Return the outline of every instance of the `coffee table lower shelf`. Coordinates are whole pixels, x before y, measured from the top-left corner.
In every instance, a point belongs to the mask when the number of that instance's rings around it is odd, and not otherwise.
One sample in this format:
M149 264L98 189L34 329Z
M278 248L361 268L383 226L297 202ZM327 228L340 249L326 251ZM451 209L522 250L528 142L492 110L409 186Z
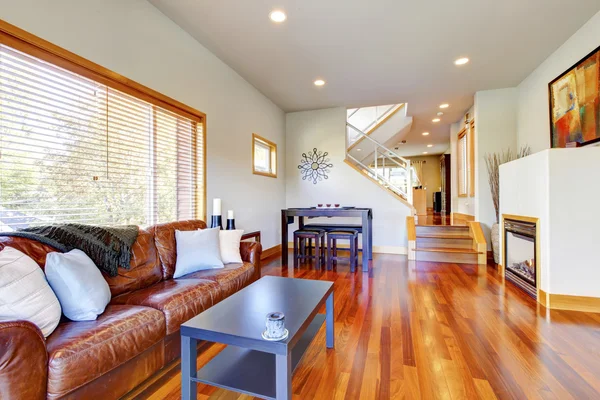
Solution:
M190 379L193 381L239 392L250 395L267 399L276 399L276 381L275 354L241 348L234 346L228 346L196 373L196 377ZM325 320L325 314L317 314L304 333L292 350L292 372L296 369L305 352Z

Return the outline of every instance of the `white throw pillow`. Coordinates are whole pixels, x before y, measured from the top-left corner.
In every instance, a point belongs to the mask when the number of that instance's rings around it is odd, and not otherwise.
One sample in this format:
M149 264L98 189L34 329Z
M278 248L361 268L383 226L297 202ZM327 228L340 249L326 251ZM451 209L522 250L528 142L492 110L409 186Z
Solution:
M220 253L219 236L219 228L208 229L192 231L182 231L176 230L175 235L176 239L177 255L174 278L178 278L185 275L201 270L209 269L224 268Z
M242 263L241 253L240 252L240 246L241 238L243 234L244 230L220 230L220 251L222 260L224 264L235 263Z
M47 255L45 270L47 280L58 298L65 316L74 321L86 321L95 320L97 316L103 313L111 298L110 288L97 266L83 251L75 249L67 253L52 252Z
M0 321L7 320L27 320L38 326L46 338L56 329L61 317L61 308L58 300L45 278L44 273L35 261L20 251L10 247L5 247L0 253Z

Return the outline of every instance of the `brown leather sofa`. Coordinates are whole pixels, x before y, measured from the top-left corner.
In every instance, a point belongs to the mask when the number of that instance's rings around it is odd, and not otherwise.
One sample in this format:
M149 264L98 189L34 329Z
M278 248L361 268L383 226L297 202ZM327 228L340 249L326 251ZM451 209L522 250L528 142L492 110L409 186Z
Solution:
M179 328L182 323L260 278L261 244L253 242L241 242L242 264L229 264L223 269L201 271L173 280L176 256L175 230L194 230L207 227L203 221L184 221L158 225L140 231L138 238L132 249L132 259L129 269L120 268L117 277L104 276L111 288L112 301L96 321L74 322L64 318L54 332L45 340L40 330L32 323L25 321L0 321L0 399L88 398L109 399L119 398L179 356L180 352ZM47 253L56 250L39 242L21 238L1 237L0 249L10 246L30 255L43 269Z

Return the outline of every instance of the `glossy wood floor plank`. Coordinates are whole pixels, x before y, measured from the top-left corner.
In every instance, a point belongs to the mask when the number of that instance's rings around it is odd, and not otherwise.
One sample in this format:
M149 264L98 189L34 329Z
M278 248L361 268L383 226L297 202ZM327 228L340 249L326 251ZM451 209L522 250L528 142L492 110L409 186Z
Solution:
M547 310L503 280L493 267L464 264L407 261L404 255L375 255L372 269L367 273L350 273L347 265L341 263L334 271L316 270L305 264L295 271L291 265L282 269L277 258L263 267L263 274L335 281L335 350L326 350L324 328L319 332L293 377L293 399L600 399L600 314ZM180 382L179 365L175 362L126 398L180 399ZM205 385L198 385L198 399L240 400L253 398ZM222 350L224 346L206 344L198 358L199 365L203 365Z

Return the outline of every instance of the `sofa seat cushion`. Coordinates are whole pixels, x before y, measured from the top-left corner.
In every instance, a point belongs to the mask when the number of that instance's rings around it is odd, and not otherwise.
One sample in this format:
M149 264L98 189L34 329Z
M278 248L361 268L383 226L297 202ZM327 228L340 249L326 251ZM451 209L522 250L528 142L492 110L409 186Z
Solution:
M228 264L222 269L205 270L192 273L179 278L180 280L189 279L207 279L218 283L221 288L223 298L226 298L247 286L254 281L255 273L255 266L247 261L241 264Z
M48 360L48 398L59 398L106 373L138 355L165 337L165 322L163 314L157 310L147 307L116 305L108 305L103 313L94 321L61 323L47 340Z
M178 331L181 324L192 318L218 302L222 299L220 288L216 282L209 280L197 279L176 280L172 279L160 282L150 287L121 295L112 299L112 304L140 305L154 308L163 312L165 318L167 335Z

